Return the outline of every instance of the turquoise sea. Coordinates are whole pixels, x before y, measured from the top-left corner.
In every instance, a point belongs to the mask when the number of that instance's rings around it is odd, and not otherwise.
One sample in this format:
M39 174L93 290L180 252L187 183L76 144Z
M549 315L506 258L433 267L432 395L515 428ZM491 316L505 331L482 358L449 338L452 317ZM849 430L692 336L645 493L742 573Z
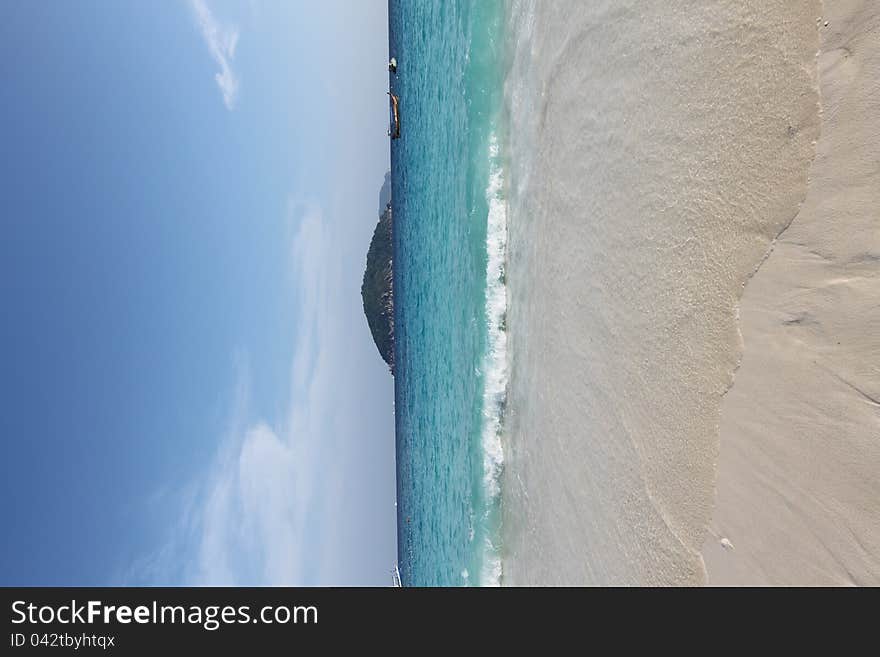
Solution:
M398 486L398 562L404 586L487 585L500 583L500 475L503 464L501 441L507 374L504 268L507 229L504 193L502 85L504 59L502 2L486 0L477 3L464 1L389 2L390 54L398 59L397 75L390 75L391 90L400 97L401 139L391 141L396 355L395 397Z

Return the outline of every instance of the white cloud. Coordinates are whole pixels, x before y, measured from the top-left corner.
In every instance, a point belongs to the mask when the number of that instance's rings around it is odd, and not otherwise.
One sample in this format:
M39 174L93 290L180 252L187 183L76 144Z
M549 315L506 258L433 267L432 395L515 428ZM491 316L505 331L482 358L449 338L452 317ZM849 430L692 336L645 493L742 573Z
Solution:
M396 546L394 498L393 411L390 398L378 396L377 385L390 382L371 341L359 306L360 261L353 272L344 268L355 258L341 246L348 233L326 218L340 212L334 208L299 202L289 204L291 303L297 308L285 402L271 422L254 415L249 399L251 374L248 359L239 354L235 361L237 383L226 424L213 452L205 453L204 468L187 483L164 491L154 505L165 515L159 524L168 527L165 543L133 564L121 583L132 585L277 585L374 584L386 582ZM377 378L365 378L369 370Z
M333 265L331 244L321 209L307 203L290 207L297 223L291 251L300 319L290 369L290 398L282 426L272 427L264 421L247 422L251 374L247 359L238 354L235 360L238 380L227 429L205 471L180 492L180 514L166 544L134 564L122 581L131 584L256 585L301 585L325 581L336 557L332 553L333 522L324 522L321 517L330 517L343 491L332 468L339 430L334 410L337 393L332 377L341 369L331 352L338 347L340 330L328 311L328 290L337 268ZM174 494L164 490L162 504L173 503Z
M326 230L323 215L319 207L307 204L294 207L297 224L292 250L300 319L291 369L290 400L284 426L274 428L263 422L233 426L226 444L219 451L209 476L203 501L198 554L194 570L194 584L295 585L318 578L320 556L315 549L317 536L309 535L309 514L327 501L315 491L326 445L333 412L324 401L332 397L326 360L332 340L325 340L328 328L327 287L328 266Z
M299 557L301 549L302 519L296 508L295 487L298 475L292 445L264 422L249 427L227 450L231 458L219 457L212 468L201 506L201 517L196 519L201 527L195 560L188 578L191 583L199 585L292 585L302 581Z
M226 27L220 26L204 0L190 0L190 4L195 13L198 24L212 57L221 69L215 75L215 79L221 91L225 105L228 109L232 110L238 97L239 85L239 80L232 67L240 31L236 26Z

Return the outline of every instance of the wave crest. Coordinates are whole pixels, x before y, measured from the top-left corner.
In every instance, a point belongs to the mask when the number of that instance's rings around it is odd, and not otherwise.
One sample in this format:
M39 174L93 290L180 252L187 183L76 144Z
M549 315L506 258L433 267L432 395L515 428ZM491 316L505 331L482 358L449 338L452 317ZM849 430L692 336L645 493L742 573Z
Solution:
M507 292L505 270L507 243L507 203L504 191L504 171L497 137L493 132L489 144L490 167L486 195L488 206L486 245L487 252L485 306L487 325L487 342L483 365L483 417L482 426L483 484L487 522L498 502L500 495L500 482L504 461L502 435L508 383L508 362L506 324L507 304ZM498 539L488 531L485 542L481 580L482 585L500 585L502 573Z

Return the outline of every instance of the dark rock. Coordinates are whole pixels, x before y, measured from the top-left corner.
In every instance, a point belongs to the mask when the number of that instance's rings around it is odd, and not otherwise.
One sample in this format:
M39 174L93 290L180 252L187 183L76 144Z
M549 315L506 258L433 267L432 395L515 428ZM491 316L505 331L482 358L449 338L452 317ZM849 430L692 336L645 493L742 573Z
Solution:
M380 217L373 235L367 255L367 261L361 290L365 316L374 341L382 358L394 374L394 330L392 262L393 254L392 231L392 212L389 204Z

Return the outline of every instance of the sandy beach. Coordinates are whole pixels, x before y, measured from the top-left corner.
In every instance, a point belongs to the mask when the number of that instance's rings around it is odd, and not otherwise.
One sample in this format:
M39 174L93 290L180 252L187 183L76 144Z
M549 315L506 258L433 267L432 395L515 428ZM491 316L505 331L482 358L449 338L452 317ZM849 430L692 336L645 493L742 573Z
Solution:
M820 23L821 53L818 59L822 112L821 131L805 204L744 291L740 308L744 355L733 386L722 405L716 507L703 553L711 584L880 585L880 267L880 17L880 3L853 0L825 3Z
M602 2L575 9L562 3L514 2L509 20L514 42L505 91L510 123L508 280L510 376L503 490L504 584L877 584L880 573L880 241L876 216L880 203L880 32L876 2L771 1L763 2Z

